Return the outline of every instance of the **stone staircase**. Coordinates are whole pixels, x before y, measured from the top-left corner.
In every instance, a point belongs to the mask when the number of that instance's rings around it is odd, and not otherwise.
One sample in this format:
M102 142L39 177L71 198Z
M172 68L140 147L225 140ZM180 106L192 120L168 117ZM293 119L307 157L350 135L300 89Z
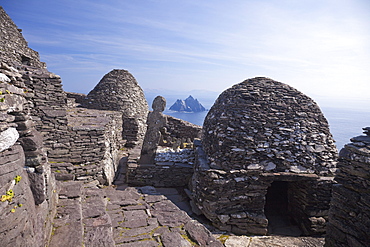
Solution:
M59 182L59 201L53 225L53 230L49 247L69 247L73 246L98 247L106 246L137 247L147 247L162 246L167 247L184 246L223 246L204 226L189 217L187 213L181 210L165 196L154 188L149 186L138 188L124 186L99 188L93 183L86 184L75 181Z

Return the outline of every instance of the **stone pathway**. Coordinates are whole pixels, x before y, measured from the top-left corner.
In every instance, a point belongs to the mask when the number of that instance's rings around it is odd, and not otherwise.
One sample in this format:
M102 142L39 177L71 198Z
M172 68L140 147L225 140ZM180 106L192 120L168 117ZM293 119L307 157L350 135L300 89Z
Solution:
M181 210L165 196L153 187L148 186L140 188L121 186L117 188L109 187L99 189L95 185L72 181L60 183L59 202L55 219L50 247L93 246L148 247L156 246L173 247L179 246L183 247L190 246L223 246L203 225L190 218L186 212ZM170 190L172 194L175 190Z
M203 246L220 247L268 247L272 246L285 247L320 247L324 245L324 238L300 237L268 236L238 236L223 234L212 234L206 227L190 217L191 209L183 194L176 188L156 188L148 186L138 188L121 185L116 188L112 187L98 188L96 183L85 184L77 181L59 182L59 201L57 209L57 214L54 220L52 236L49 247L69 247L73 246L98 247L112 246L129 247L154 247L158 246L171 247Z

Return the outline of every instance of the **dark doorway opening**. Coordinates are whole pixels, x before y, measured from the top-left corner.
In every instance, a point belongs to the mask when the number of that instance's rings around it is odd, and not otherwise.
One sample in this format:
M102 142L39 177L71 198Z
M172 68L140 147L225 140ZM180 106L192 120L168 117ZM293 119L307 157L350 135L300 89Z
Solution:
M289 197L290 199L289 190L289 182L283 181L274 181L268 189L266 196L265 211L265 215L268 220L268 234L271 235L299 236L303 234L302 233L289 211Z

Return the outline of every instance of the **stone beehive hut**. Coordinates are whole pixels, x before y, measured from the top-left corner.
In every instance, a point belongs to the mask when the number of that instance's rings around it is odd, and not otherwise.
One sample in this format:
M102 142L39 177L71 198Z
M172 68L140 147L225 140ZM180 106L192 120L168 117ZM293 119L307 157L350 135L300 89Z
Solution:
M116 69L105 75L95 87L87 96L87 107L97 109L106 110L121 111L123 114L123 137L127 142L126 146L131 146L138 143L139 141L143 139L146 129L146 122L148 111L148 105L143 92L136 80L128 71Z
M192 186L195 202L201 210L217 227L239 233L266 234L269 226L268 212L290 212L289 216L295 220L305 234L319 234L324 232L329 206L332 177L335 171L337 151L326 120L316 103L311 99L288 85L266 78L259 77L244 81L223 92L216 101L204 121L202 142L204 153L202 147L198 147L198 160ZM270 205L280 205L280 209L270 208ZM276 194L279 201L274 201Z

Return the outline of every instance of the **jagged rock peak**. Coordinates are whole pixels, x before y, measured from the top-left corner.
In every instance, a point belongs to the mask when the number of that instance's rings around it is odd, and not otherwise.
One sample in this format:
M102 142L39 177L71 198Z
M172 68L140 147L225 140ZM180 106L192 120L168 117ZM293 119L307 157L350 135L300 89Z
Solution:
M190 95L187 99L183 100L179 99L169 108L169 110L181 112L199 112L206 111L206 110L200 102L196 99L195 99Z

